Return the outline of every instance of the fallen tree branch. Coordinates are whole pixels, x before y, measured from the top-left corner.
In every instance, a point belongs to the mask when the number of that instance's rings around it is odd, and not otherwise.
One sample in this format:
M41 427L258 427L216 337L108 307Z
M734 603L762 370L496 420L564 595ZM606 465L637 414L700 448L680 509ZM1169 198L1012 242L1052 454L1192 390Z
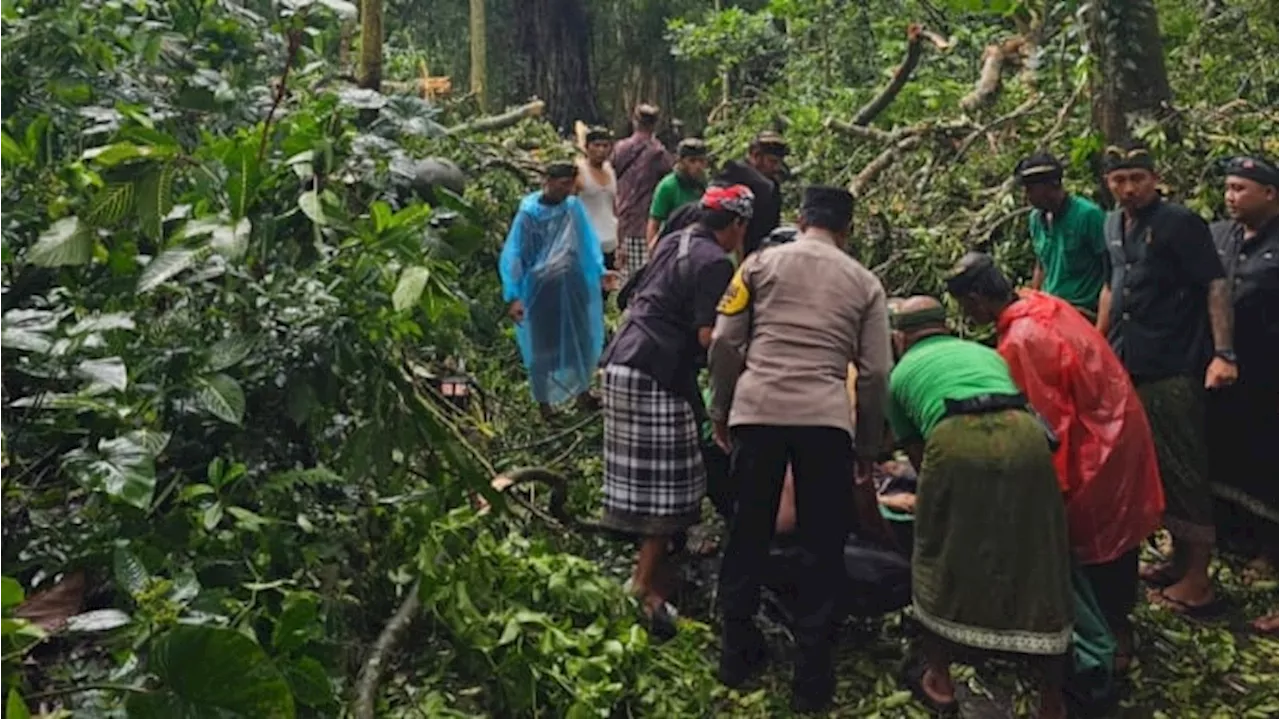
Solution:
M961 109L969 111L984 107L992 103L1000 89L1003 71L1006 64L1021 64L1021 59L1028 46L1028 41L1019 35L998 44L988 45L983 51L979 78L973 90L960 101Z
M421 587L421 579L417 579L411 587L407 595L382 630L364 663L358 676L352 710L353 719L376 719L376 704L380 682L385 670L385 664L390 653L411 625L421 609L420 591Z
M889 143L895 141L895 134L874 128L845 122L834 118L827 118L823 124L825 128L837 131L860 139L869 140L885 143Z
M922 28L919 24L913 23L907 29L908 40L906 57L896 70L888 85L856 113L852 121L853 126L866 126L889 105L906 84L920 59L922 50L921 42Z
M973 132L964 139L953 157L953 162L959 162L972 145L980 138L999 126L1006 124L1022 117L1034 109L1041 98L1040 94L1033 95L1012 111L991 121Z
M913 149L921 143L921 136L917 134L906 137L883 151L860 171L851 182L849 186L849 191L855 198L862 196L868 185L893 164L901 153Z
M1051 144L1063 131L1073 109L1083 96L1089 84L1081 81L1067 101L1058 112L1053 125L1037 144L1037 151L1048 152Z
M512 126L527 118L537 117L541 115L545 108L545 102L537 99L531 102L501 114L477 118L447 129L445 134L450 135L472 132L486 132Z

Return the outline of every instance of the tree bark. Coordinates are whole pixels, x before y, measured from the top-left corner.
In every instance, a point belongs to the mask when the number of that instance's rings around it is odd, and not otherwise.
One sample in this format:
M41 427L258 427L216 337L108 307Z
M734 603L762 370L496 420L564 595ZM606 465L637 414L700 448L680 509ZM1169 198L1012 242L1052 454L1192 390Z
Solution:
M361 0L361 41L359 87L380 91L382 78L383 10L383 0Z
M1163 48L1154 0L1099 0L1092 4L1090 15L1091 44L1095 54L1095 71L1092 77L1092 115L1095 128L1101 132L1108 143L1117 143L1129 139L1134 119L1145 115L1158 120L1167 117L1172 96L1165 64Z
M548 118L562 131L569 131L576 120L598 125L600 118L590 71L590 28L584 0L526 0L519 28L519 48L525 60L519 83L525 97L538 97L546 101Z
M486 81L487 72L486 55L487 50L485 16L485 0L470 0L469 21L470 73L470 91L475 97L479 108L482 113L487 112Z

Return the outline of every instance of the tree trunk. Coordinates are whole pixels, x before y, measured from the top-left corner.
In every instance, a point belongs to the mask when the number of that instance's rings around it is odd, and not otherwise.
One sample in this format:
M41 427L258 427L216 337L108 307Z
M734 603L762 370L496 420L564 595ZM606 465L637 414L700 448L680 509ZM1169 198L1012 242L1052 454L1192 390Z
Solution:
M486 85L487 66L486 61L487 45L486 41L485 10L485 0L470 0L469 24L470 70L470 86L471 92L475 97L481 113L487 112Z
M361 0L361 42L359 82L360 87L380 91L382 78L383 8L383 0Z
M590 28L584 0L526 0L527 7L519 24L519 47L525 61L521 71L520 86L526 97L535 96L546 101L548 118L562 131L569 132L575 120L597 125L601 119L590 74Z
M1095 54L1095 68L1092 81L1092 121L1110 145L1129 138L1135 120L1143 116L1162 121L1168 116L1172 95L1165 66L1163 48L1154 0L1098 0L1092 4L1090 23L1091 44Z

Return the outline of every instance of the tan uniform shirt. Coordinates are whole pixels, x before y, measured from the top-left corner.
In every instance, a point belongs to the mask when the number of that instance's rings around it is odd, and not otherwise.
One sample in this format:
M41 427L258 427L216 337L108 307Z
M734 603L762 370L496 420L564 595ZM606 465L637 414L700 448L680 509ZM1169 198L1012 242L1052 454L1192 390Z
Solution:
M734 425L760 424L839 427L856 435L856 444L867 457L879 451L882 439L888 376L892 366L886 296L878 278L839 248L828 233L811 228L791 243L761 250L743 262L721 301L708 355L713 397L710 418ZM856 416L846 387L851 363L856 369Z

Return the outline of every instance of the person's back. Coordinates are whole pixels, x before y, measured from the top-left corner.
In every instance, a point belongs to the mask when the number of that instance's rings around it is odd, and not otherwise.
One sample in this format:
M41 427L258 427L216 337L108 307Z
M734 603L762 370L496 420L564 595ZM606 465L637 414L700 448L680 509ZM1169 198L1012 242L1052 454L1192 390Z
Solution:
M1160 524L1163 502L1154 446L1142 404L1122 364L1115 356L1105 338L1067 302L1044 293L1026 290L998 318L999 350L1031 403L1053 428L1061 444L1055 455L1055 464L1066 501L1075 558L1086 564L1106 563L1133 549Z
M947 400L962 401L985 395L1015 395L1020 392L1009 374L1008 366L996 351L983 345L948 335L938 335L920 340L915 347L898 362L890 377L891 394L898 400L894 403L909 415L908 419L918 429L922 439L927 439L932 431L947 414Z
M606 258L617 249L617 219L614 213L614 208L617 192L617 185L613 170L607 163L598 168L594 168L584 162L581 174L581 185L578 194L592 226L600 242L601 249ZM597 176L597 172L604 177L604 182Z
M761 252L742 270L753 286L753 329L745 370L737 382L731 423L836 426L852 430L848 394L844 391L849 364L859 353L878 349L857 347L864 321L886 322L883 312L884 293L878 278L831 242L801 235L802 239ZM872 317L866 315L878 303L882 313ZM883 391L865 398L870 401L882 401Z

